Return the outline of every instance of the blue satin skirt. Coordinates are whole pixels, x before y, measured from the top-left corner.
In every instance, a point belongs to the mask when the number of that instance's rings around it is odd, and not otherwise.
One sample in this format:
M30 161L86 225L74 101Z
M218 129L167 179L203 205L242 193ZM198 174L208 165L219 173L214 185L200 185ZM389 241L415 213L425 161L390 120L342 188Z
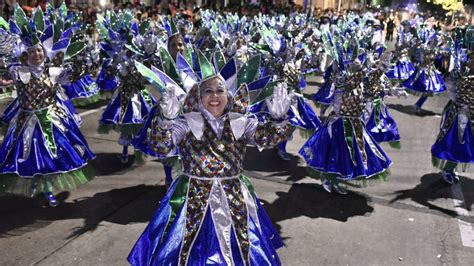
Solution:
M296 127L307 130L315 130L320 126L321 122L319 118L312 109L310 105L306 102L304 98L298 96L296 106L291 106L287 114L290 124ZM251 106L250 107L250 112L257 114L264 114L265 116L269 116L268 109L264 100Z
M119 77L107 77L106 72L104 69L104 67L103 66L97 77L96 82L101 92L112 92L117 88L119 83L118 78Z
M462 119L460 119L459 114L455 112L455 108L447 108L447 110L443 115L443 122L441 126L440 134L431 149L432 156L444 161L448 161L467 164L474 163L474 141L472 136L471 119L466 120L465 126L460 126L464 123L461 123ZM447 117L453 117L450 119ZM451 120L451 123L447 122Z
M328 119L307 141L300 150L299 152L306 161L307 166L323 174L333 175L342 180L353 180L358 178L365 179L386 171L392 163L390 159L374 139L366 130L359 118L346 118L341 117L333 119ZM356 138L357 132L362 135L360 139ZM358 146L358 142L363 145Z
M65 90L66 95L71 99L82 98L88 98L96 95L99 93L99 89L97 85L93 80L89 74L86 74L86 75L77 81L70 84L71 85L63 86Z
M395 65L390 68L389 69L386 73L386 74L389 79L400 80L405 80L409 78L415 71L415 67L414 66L411 62L407 61L397 61Z
M252 190L251 186L246 177L240 177L241 190L244 195L240 198L245 201L245 209L238 209L246 214L245 225L248 242L243 247L237 236L240 225L233 220L227 206L231 200L225 193L223 189L202 190L201 200L192 197L190 191L191 178L184 176L179 176L172 184L145 230L139 238L128 257L130 265L245 265L274 265L281 265L276 249L283 246L282 242L255 194ZM186 233L191 231L193 225L197 225L198 230L192 238L187 237ZM203 211L196 215L190 215L188 209L194 210L197 205ZM211 181L218 187L220 181ZM185 245L187 252L183 252ZM192 219L191 223L187 219Z
M406 88L415 92L428 93L439 93L444 92L447 88L444 80L441 74L433 67L429 68L425 68L419 69L414 73L405 81L401 84Z
M104 125L122 125L143 124L146 118L150 112L152 108L156 103L156 101L152 95L148 93L147 89L142 89L135 94L130 96L127 100L121 103L121 98L125 97L121 91L117 91L114 95L104 111L100 119L100 123Z
M29 112L19 111L16 116L11 122L4 140L0 147L0 174L15 174L21 177L28 178L38 175L47 175L65 173L81 168L87 164L94 156L74 119L67 114L65 109L60 115L51 107L33 112Z
M384 142L395 142L400 141L400 136L396 122L389 112L388 108L381 99L379 103L375 103L371 113L369 119L366 124L366 129L374 139L377 143Z
M157 153L151 146L149 142L148 135L148 131L151 130L152 120L156 117L158 110L158 108L156 104L150 111L147 116L146 120L143 126L138 133L132 140L132 144L136 150L138 150L147 155L155 157L160 159L164 159L166 158L166 154Z

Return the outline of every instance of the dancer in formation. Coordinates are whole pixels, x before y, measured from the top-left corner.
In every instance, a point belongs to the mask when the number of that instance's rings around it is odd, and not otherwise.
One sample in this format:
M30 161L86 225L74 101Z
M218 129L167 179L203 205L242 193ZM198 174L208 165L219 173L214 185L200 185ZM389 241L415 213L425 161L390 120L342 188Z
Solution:
M16 5L15 14L16 22L11 22L11 32L20 35L22 43L26 48L25 53L26 62L9 70L17 85L19 109L11 121L4 139L0 147L0 192L14 193L33 197L43 193L51 206L57 206L58 202L53 194L59 192L72 189L78 185L86 183L93 175L87 171L86 164L95 157L90 150L84 137L81 133L75 119L60 99L60 86L69 83L70 70L66 65L61 68L51 66L49 62L61 57L70 58L77 54L84 46L79 43L72 43L68 49L69 38L61 39L53 34L53 24L59 21L45 20L41 8L35 9L34 19L28 20L20 7Z
M338 58L333 66L336 76L335 93L331 112L324 123L304 145L299 152L305 159L313 177L322 179L324 189L329 192L335 191L341 194L346 194L345 190L339 186L340 182L360 180L365 181L369 179L385 179L391 161L374 139L366 130L362 115L367 103L363 83L366 72L359 60L360 55L343 53L342 48L329 51L333 58ZM349 34L348 39L353 37ZM343 39L339 40L343 44ZM339 44L335 46L340 48Z
M420 113L423 105L429 96L433 94L438 94L446 91L446 84L440 72L436 68L435 64L434 64L436 56L439 52L437 48L438 43L436 31L428 28L418 29L419 36L415 40L414 50L412 55L415 59L416 65L415 72L406 80L401 84L409 90L415 93L422 93L419 99L415 104L415 109L416 113Z
M102 115L99 121L99 133L107 133L111 129L117 130L120 134L118 142L122 147L121 163L128 163L128 149L133 139L142 127L148 114L153 106L156 102L154 98L147 90L145 86L146 80L137 72L134 62L143 60L143 55L133 52L133 44L128 36L135 36L139 34L138 30L146 28L150 24L144 21L139 25L133 19L133 15L129 12L108 12L110 17L101 21L100 27L104 27L103 28L101 37L103 41L102 47L104 51L113 61L107 66L106 74L113 76L106 78L111 80L116 76L119 81L118 86ZM111 23L118 20L128 22L128 24L122 23ZM141 156L136 152L136 157Z
M146 37L136 38L142 40L142 47L151 46L154 42L154 48L143 49L141 53L146 55L146 58L149 58L156 54L160 54L159 61L160 59L160 69L165 72L168 76L172 77L174 82L181 86L183 83L175 67L178 53L184 54L185 50L184 38L177 31L176 27L173 20L169 20L163 19L165 25L162 27L170 31L165 31L168 37L163 44L158 38L159 37L150 32ZM175 153L163 155L156 152L154 148L151 144L148 136L151 130L152 121L159 115L157 104L151 110L143 127L137 135L132 141L133 146L138 150L145 154L159 159L162 161L165 173L165 185L168 186L172 183L172 174L173 164L176 164L176 160L179 160L178 150L177 148ZM159 64L154 64L148 59L147 64L157 65ZM155 30L159 31L161 29L157 27ZM135 43L140 43L140 41L136 41ZM180 100L185 99L182 96ZM160 42L162 45L158 45Z
M275 249L281 247L282 243L260 203L248 178L241 174L243 157L247 143L263 148L271 147L288 137L293 128L284 117L290 106L292 98L284 84L278 84L273 90L273 95L266 100L272 120L261 122L247 114L247 110L249 93L245 81L253 80L257 75L258 67L253 66L237 72L245 75L235 73L235 60L229 60L218 75L215 69L199 51L200 75L202 81L196 83L187 95L181 108L177 92L184 90L171 85L169 78L162 79L163 85L158 86L164 92L160 102L160 118L156 120L152 136L155 141L155 149L165 155L178 146L182 157L183 173L174 180L156 213L129 255L128 260L133 265L198 265L215 264L238 265L281 265ZM228 83L224 77L234 78L240 76L237 83ZM187 71L188 77L198 77L191 71ZM153 80L157 80L163 76L160 72Z
M472 128L472 118L474 114L474 46L467 46L468 55L465 59L465 49L461 49L463 45L463 40L455 40L453 50L456 52L453 54L455 65L455 69L451 72L450 81L448 87L450 94L450 100L444 110L439 134L436 141L431 149L433 165L442 170L442 177L449 185L460 180L455 170L465 172L470 163L474 163L474 142ZM466 35L465 43L468 44L472 41L472 36ZM472 35L473 28L471 27L466 31Z

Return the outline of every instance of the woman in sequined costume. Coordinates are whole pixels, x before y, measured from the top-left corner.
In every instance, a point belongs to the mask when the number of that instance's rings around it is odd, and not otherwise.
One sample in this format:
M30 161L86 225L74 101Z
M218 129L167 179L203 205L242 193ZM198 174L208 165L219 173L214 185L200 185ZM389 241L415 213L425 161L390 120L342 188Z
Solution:
M474 141L472 129L472 118L474 115L474 54L472 51L466 63L463 63L463 67L454 71L451 76L452 82L449 83L450 100L444 110L440 127L440 131L436 141L431 149L432 159L433 165L442 170L443 179L450 184L459 181L458 177L455 170L465 172L470 164L474 163Z
M137 71L134 64L135 58L126 56L123 60L118 59L115 64L111 64L116 68L108 70L119 78L119 83L118 87L99 120L99 132L106 133L110 129L114 129L120 132L118 143L123 146L121 158L122 163L128 163L128 148L131 144L132 140L142 127L146 117L156 102L153 96L149 93L144 85L146 81ZM129 56L132 53L128 52Z
M390 113L384 99L389 95L398 96L405 95L405 90L392 85L385 73L390 64L392 54L385 52L379 57L377 51L371 55L367 61L371 65L364 83L365 94L367 101L366 107L363 115L366 129L378 143L384 142L388 142L391 147L400 149L400 136L396 122Z
M133 265L207 265L211 264L232 265L281 265L275 249L281 247L283 244L262 207L248 178L242 175L243 156L248 143L263 148L272 147L287 137L293 129L286 121L281 119L288 110L291 100L284 86L277 86L274 90L274 96L267 101L273 121L260 122L247 114L248 98L248 90L244 83L232 96L226 86L223 78L219 75L203 76L210 72L201 70L203 80L188 93L184 102L183 113L179 113L181 105L173 90L165 92L160 101L160 118L156 120L152 134L157 152L166 154L178 146L183 166L182 173L173 182L148 226L138 240L127 260Z
M84 167L94 156L79 128L67 107L59 99L59 84L66 84L68 80L67 75L58 75L59 68L51 67L45 63L45 52L42 45L38 44L28 48L27 52L28 58L27 64L11 69L12 75L17 82L19 110L15 115L10 123L5 137L0 147L1 160L0 165L0 192L19 194L32 197L44 193L51 206L57 206L58 202L54 197L53 193L74 189L78 185L88 182L93 175Z
M415 45L416 48L414 54L417 63L415 72L406 80L402 84L404 87L413 92L422 94L419 100L415 104L415 111L420 114L422 106L430 95L442 93L447 89L445 82L440 72L436 68L434 64L437 52L436 49L436 41L434 38L429 41L427 45Z
M172 170L175 156L166 156L164 157L156 153L154 149L150 144L148 140L147 135L153 120L157 115L157 106L155 105L150 112L146 121L143 127L137 135L132 141L133 146L145 154L151 156L158 158L162 160L165 173L165 184L170 185L172 181ZM185 46L183 37L179 34L173 34L168 38L167 45L167 49L171 57L176 65L176 58L179 53L183 54ZM173 64L170 61L169 64Z
M64 86L65 93L73 102L75 106L84 106L98 101L100 97L99 93L99 89L96 83L91 76L91 70L92 64L88 54L86 55L84 50L82 53L74 58L71 63L74 65L72 76L71 84Z
M374 139L366 130L362 116L366 103L366 99L362 84L365 74L360 63L356 61L348 65L344 71L338 70L334 100L332 104L332 111L322 125L301 148L300 153L306 161L312 177L322 179L324 189L329 192L334 191L341 194L347 194L339 185L340 182L360 180L365 181L369 179L385 179L391 161Z
M398 31L398 37L394 53L395 53L393 58L396 60L395 64L389 68L386 74L389 79L401 82L407 79L415 72L415 68L413 64L410 60L408 52L409 52L410 42L413 41L410 34L406 31L404 27L400 25Z

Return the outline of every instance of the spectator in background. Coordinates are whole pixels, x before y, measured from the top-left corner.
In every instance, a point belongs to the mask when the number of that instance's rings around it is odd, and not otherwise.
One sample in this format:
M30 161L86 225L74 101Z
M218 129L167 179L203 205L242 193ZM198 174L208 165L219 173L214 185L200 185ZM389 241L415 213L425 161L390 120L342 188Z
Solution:
M395 23L395 19L393 13L390 13L390 14L387 18L385 22L386 28L386 41L393 41L394 30L396 26Z

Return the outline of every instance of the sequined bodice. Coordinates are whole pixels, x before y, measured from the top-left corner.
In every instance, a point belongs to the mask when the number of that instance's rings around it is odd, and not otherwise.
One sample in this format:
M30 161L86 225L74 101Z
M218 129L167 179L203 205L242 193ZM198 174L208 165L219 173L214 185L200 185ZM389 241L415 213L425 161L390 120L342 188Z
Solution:
M243 158L246 147L246 141L243 139L236 140L232 132L229 121L226 121L224 127L220 140L206 121L205 128L201 140L197 140L191 132L179 146L183 164L183 169L185 173L201 177L227 177L239 175L242 168Z
M88 69L86 65L82 61L76 60L74 63L74 67L72 72L71 83L76 82L86 75L88 73Z
M55 95L56 97L56 92L52 83L48 75L48 69L45 69L42 75L38 78L31 74L31 78L28 84L25 84L19 81L18 88L18 96L20 107L25 110L36 110L44 108L56 102Z
M367 91L366 90L366 95L369 97L380 97L383 95L384 89L383 83L381 79L381 77L384 73L382 70L378 69L370 73L367 80L365 84L364 84Z
M342 99L341 106L339 111L339 115L344 116L356 117L360 117L365 107L365 98L363 94L363 87L359 86L363 78L363 73L357 73L350 77L347 81L344 88L342 95Z
M468 106L468 107L470 111L471 115L474 115L474 76L470 76L468 77L460 77L457 82L456 91L456 98L455 102L456 106L460 107L464 106Z

